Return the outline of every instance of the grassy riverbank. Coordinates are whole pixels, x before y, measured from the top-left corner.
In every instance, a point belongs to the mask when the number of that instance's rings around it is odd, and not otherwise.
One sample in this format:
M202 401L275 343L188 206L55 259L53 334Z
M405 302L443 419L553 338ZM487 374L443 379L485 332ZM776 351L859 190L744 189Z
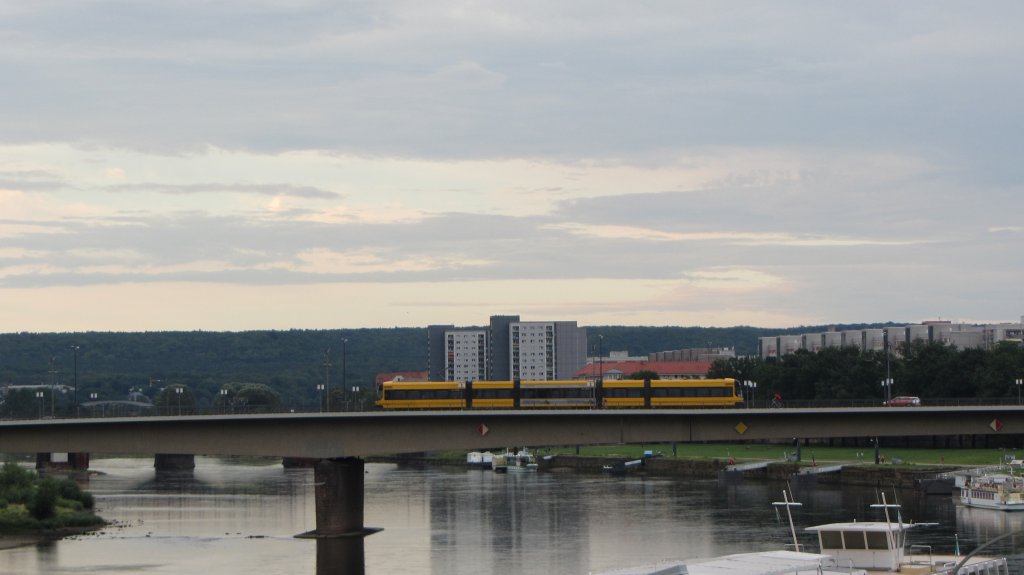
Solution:
M81 490L77 483L70 479L42 478L37 474L14 463L8 462L0 470L0 533L7 542L25 539L55 537L81 532L104 525L104 520L93 513L94 503L92 495Z

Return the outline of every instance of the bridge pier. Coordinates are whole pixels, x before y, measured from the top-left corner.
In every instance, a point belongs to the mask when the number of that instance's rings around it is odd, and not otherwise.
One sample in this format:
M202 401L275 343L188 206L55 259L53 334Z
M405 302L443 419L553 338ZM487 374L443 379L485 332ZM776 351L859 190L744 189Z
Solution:
M154 459L154 468L158 471L174 471L191 470L195 468L195 456L191 454L155 454Z
M56 453L42 452L44 453L37 453L36 460L36 469L59 469L82 470L88 470L89 466L90 454L86 452Z
M319 460L314 467L316 530L298 536L300 537L317 538L361 537L380 530L363 526L364 514L364 463L362 459L351 457Z

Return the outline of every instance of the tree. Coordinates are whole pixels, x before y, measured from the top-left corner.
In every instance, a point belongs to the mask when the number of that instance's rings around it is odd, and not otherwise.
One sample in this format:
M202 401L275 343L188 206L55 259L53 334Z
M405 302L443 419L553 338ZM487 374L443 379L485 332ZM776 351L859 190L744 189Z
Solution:
M241 384L228 384L222 387L214 402L215 409L222 412L261 413L279 411L281 407L281 398L279 394L267 385L256 383L243 383Z
M631 373L624 379L637 380L659 380L660 376L655 372L651 370L642 370Z
M194 413L196 405L196 401L191 389L187 386L182 384L173 384L162 388L154 399L153 403L156 413L160 415L180 415Z

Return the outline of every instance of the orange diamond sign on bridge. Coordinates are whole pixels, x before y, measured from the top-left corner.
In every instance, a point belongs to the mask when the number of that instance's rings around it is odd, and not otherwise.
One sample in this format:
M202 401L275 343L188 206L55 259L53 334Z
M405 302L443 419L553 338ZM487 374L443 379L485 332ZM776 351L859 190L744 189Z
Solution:
M1003 424L1000 420L996 419L994 419L989 425L990 428L997 432L1001 430L1003 426Z
M484 436L489 432L489 428L484 424L479 424L476 429L478 433L482 436Z

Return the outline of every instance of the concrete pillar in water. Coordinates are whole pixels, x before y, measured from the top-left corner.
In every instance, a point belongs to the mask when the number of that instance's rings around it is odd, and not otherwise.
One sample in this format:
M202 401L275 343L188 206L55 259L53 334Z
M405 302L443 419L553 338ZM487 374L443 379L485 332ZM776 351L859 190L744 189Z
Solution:
M339 537L361 537L380 530L365 527L363 523L364 515L364 462L358 458L351 457L320 460L314 467L316 522L316 530L299 536L320 538Z
M155 454L154 459L154 468L160 471L191 470L195 468L195 456L192 454Z
M89 468L90 453L85 452L59 453L45 453L37 453L36 460L36 469L55 469L86 470Z

